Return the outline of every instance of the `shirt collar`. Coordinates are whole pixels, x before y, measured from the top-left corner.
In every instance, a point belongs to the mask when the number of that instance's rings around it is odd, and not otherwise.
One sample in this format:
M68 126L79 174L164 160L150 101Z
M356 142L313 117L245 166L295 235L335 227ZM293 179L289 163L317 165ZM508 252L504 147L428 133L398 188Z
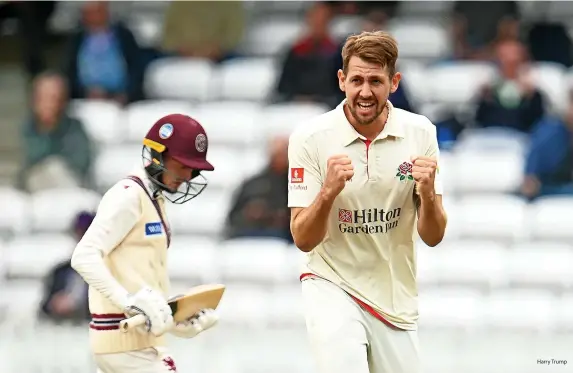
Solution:
M130 175L137 176L143 183L145 187L147 192L152 196L157 199L162 199L163 197L161 190L151 181L147 174L147 173L143 167L139 166L140 167L134 167L130 173Z
M346 98L334 109L337 111L340 125L341 137L343 138L344 146L348 146L357 139L366 140L366 138L358 133L350 123L346 117L344 110L344 106L346 103ZM396 121L395 116L394 107L390 101L388 100L386 104L388 108L388 117L383 130L376 138L376 140L385 138L389 136L400 138L404 138L404 132L402 126Z

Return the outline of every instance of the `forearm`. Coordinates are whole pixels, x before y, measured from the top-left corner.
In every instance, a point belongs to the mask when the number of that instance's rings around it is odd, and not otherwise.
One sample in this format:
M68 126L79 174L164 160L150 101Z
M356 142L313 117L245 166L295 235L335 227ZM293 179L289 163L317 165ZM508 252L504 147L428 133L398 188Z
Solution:
M334 199L321 190L311 205L300 212L291 223L291 232L296 246L301 250L305 252L309 252L315 248L325 237L327 230L328 217L332 207Z
M78 245L72 256L71 263L72 268L85 280L85 282L107 298L114 304L120 308L125 308L128 303L128 292L113 276L109 270L105 265L103 259L103 253L93 247Z
M417 229L420 236L427 245L432 247L438 245L443 239L447 222L447 216L440 203L438 202L435 193L433 195L420 199L420 204L418 210L418 216Z

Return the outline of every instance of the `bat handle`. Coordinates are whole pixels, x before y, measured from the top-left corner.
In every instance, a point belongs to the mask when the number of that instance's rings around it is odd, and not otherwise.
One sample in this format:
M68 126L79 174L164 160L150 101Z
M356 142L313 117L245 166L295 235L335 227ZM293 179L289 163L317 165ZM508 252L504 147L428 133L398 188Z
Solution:
M125 319L120 322L120 330L124 333L138 326L145 324L147 319L145 315L141 314L139 314L126 319Z

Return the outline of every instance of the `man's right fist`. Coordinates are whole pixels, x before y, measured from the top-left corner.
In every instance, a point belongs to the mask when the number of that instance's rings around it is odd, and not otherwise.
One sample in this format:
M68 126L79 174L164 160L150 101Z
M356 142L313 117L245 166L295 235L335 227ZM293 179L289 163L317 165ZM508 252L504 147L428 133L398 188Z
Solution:
M327 195L332 198L336 197L343 189L345 187L346 181L350 180L354 175L354 168L349 157L345 155L334 155L329 158L327 162L327 175L324 184L324 188Z

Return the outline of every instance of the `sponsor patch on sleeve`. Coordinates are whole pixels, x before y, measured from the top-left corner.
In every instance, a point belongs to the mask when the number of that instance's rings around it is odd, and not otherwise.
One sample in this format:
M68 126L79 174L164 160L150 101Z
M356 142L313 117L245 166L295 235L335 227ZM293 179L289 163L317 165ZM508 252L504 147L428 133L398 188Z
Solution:
M304 181L304 168L291 168L291 178L290 182L293 183L303 183Z
M146 237L153 236L161 235L163 231L161 222L151 222L145 224L145 235Z

